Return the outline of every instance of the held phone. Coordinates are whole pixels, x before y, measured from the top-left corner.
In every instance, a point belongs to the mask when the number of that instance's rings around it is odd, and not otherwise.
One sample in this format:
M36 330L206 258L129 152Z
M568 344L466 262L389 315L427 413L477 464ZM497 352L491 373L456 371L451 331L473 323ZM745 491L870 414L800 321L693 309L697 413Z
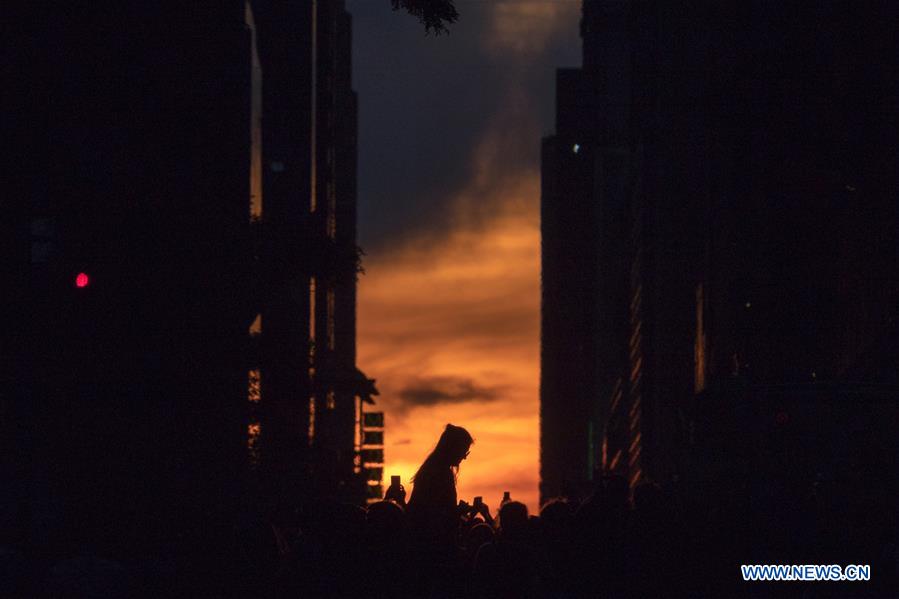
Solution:
M482 496L475 496L473 501L473 505L475 506L479 506L483 504L483 500Z
M396 487L400 486L401 482L400 479L402 478L398 475L392 475L391 478L391 486L396 486Z
M510 493L509 491L505 491L503 497L503 502L510 501Z

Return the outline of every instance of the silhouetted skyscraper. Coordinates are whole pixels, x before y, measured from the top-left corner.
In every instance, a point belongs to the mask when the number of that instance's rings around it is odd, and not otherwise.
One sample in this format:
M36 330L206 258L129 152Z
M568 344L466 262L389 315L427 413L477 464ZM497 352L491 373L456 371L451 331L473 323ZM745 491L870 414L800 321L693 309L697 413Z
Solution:
M556 135L543 141L543 334L541 391L541 496L553 496L565 486L589 487L594 467L625 474L633 485L643 478L663 481L678 470L687 433L685 410L706 387L735 378L754 384L834 379L852 372L848 367L895 321L897 214L893 197L897 189L896 116L884 107L894 105L896 82L882 48L896 49L885 24L896 20L895 6L877 2L857 11L843 1L799 7L750 2L713 5L682 3L585 0L583 10L584 67L558 72ZM880 371L897 361L889 355Z
M627 3L615 2L605 5L586 3L580 31L584 42L584 69L560 69L557 74L556 134L543 141L542 204L541 475L541 498L549 498L561 492L584 491L601 465L603 424L614 416L627 428L626 394L628 377L623 375L630 354L627 350L629 317L639 317L639 299L628 311L627 284L630 276L641 276L627 263L631 241L628 230L630 204L627 197L630 184L630 72ZM603 395L619 398L609 405L599 400Z
M251 368L250 378L258 376L260 396L253 411L259 417L249 424L257 427L261 470L287 488L313 484L319 492L357 499L364 491L359 465L361 400L370 401L374 386L355 366L355 327L356 285L360 256L356 243L356 138L357 100L351 85L351 19L340 0L281 7L266 6L258 20L262 38L263 104L264 208L259 219L260 243L271 252L265 271L268 277L258 293L260 330L258 368Z
M11 511L23 534L41 542L42 534L74 527L90 533L134 525L151 534L233 510L244 496L331 494L362 501L366 488L356 465L359 402L374 392L373 384L355 368L355 281L359 257L355 242L356 99L350 82L350 19L339 0L278 5L262 2L237 2L211 8L127 5L112 13L100 9L63 12L33 8L42 29L12 64L33 82L31 101L23 104L21 120L37 125L23 149L32 204L30 239L31 320L27 347L28 379L2 400L22 432L16 464L3 472L4 485L25 490Z

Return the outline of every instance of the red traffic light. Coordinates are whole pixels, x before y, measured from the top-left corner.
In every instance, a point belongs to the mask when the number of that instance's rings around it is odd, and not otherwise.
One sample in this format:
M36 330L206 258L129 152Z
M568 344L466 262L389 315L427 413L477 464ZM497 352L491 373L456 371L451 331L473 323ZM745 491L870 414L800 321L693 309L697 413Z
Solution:
M85 272L81 272L76 275L75 282L76 287L81 288L87 287L90 282L90 278Z

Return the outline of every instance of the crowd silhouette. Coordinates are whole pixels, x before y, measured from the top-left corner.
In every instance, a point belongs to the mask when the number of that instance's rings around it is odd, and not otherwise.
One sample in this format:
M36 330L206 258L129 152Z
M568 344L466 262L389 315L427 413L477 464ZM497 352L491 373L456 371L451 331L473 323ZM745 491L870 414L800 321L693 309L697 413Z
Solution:
M897 597L897 554L895 510L887 485L871 489L857 479L810 484L788 479L716 481L716 486L643 482L632 489L625 478L612 474L596 476L594 489L584 497L570 496L551 499L535 514L506 493L494 513L480 496L469 503L456 497L456 475L472 444L472 436L463 428L449 425L415 476L408 504L405 489L395 478L383 499L366 507L321 498L298 506L285 501L261 509L248 507L243 517L211 527L208 522L185 530L179 551L164 550L129 561L122 549L99 543L41 563L10 550L2 550L3 596L72 597L122 597L147 596L514 598L587 597L618 599L665 597ZM870 582L807 582L773 583L743 582L738 565L743 564L869 564L873 575Z

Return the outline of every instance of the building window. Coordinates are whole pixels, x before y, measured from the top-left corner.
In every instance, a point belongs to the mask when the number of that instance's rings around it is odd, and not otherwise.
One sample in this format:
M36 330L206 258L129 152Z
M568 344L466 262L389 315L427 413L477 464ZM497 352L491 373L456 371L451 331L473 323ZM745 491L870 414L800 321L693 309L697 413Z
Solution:
M253 337L260 335L262 331L261 314L257 314L254 320L251 324L248 331L250 336Z
M695 318L696 326L694 344L694 389L696 393L702 392L706 386L707 364L706 347L707 349L706 336L704 328L704 319L705 305L703 284L701 283L696 286L696 313Z
M261 374L259 369L250 369L248 375L248 400L252 403L259 403L261 399Z
M308 442L310 446L313 444L315 436L315 420L316 412L315 397L311 396L309 399L309 415L308 438Z
M329 288L326 295L327 305L327 329L328 347L330 350L334 350L336 346L335 319L336 301L335 292L333 288Z
M249 210L250 222L259 222L262 218L263 203L262 183L262 71L257 48L257 34L253 14L248 1L245 5L245 23L251 34L251 59L250 120L250 145Z
M354 401L354 411L355 415L354 428L354 473L360 473L362 469L361 450L363 434L362 429L362 401Z
M258 467L261 459L260 443L261 433L261 423L257 420L251 420L247 427L247 448L250 467L254 469Z
M53 223L49 219L43 218L33 219L31 223L31 263L33 264L49 262L55 248L53 240L55 233Z
M333 180L329 180L326 187L327 201L327 234L330 239L336 239L336 190Z
M326 393L326 408L329 410L333 410L336 406L336 402L335 393L332 389Z
M309 286L309 356L310 364L314 365L316 332L316 278L311 276Z

